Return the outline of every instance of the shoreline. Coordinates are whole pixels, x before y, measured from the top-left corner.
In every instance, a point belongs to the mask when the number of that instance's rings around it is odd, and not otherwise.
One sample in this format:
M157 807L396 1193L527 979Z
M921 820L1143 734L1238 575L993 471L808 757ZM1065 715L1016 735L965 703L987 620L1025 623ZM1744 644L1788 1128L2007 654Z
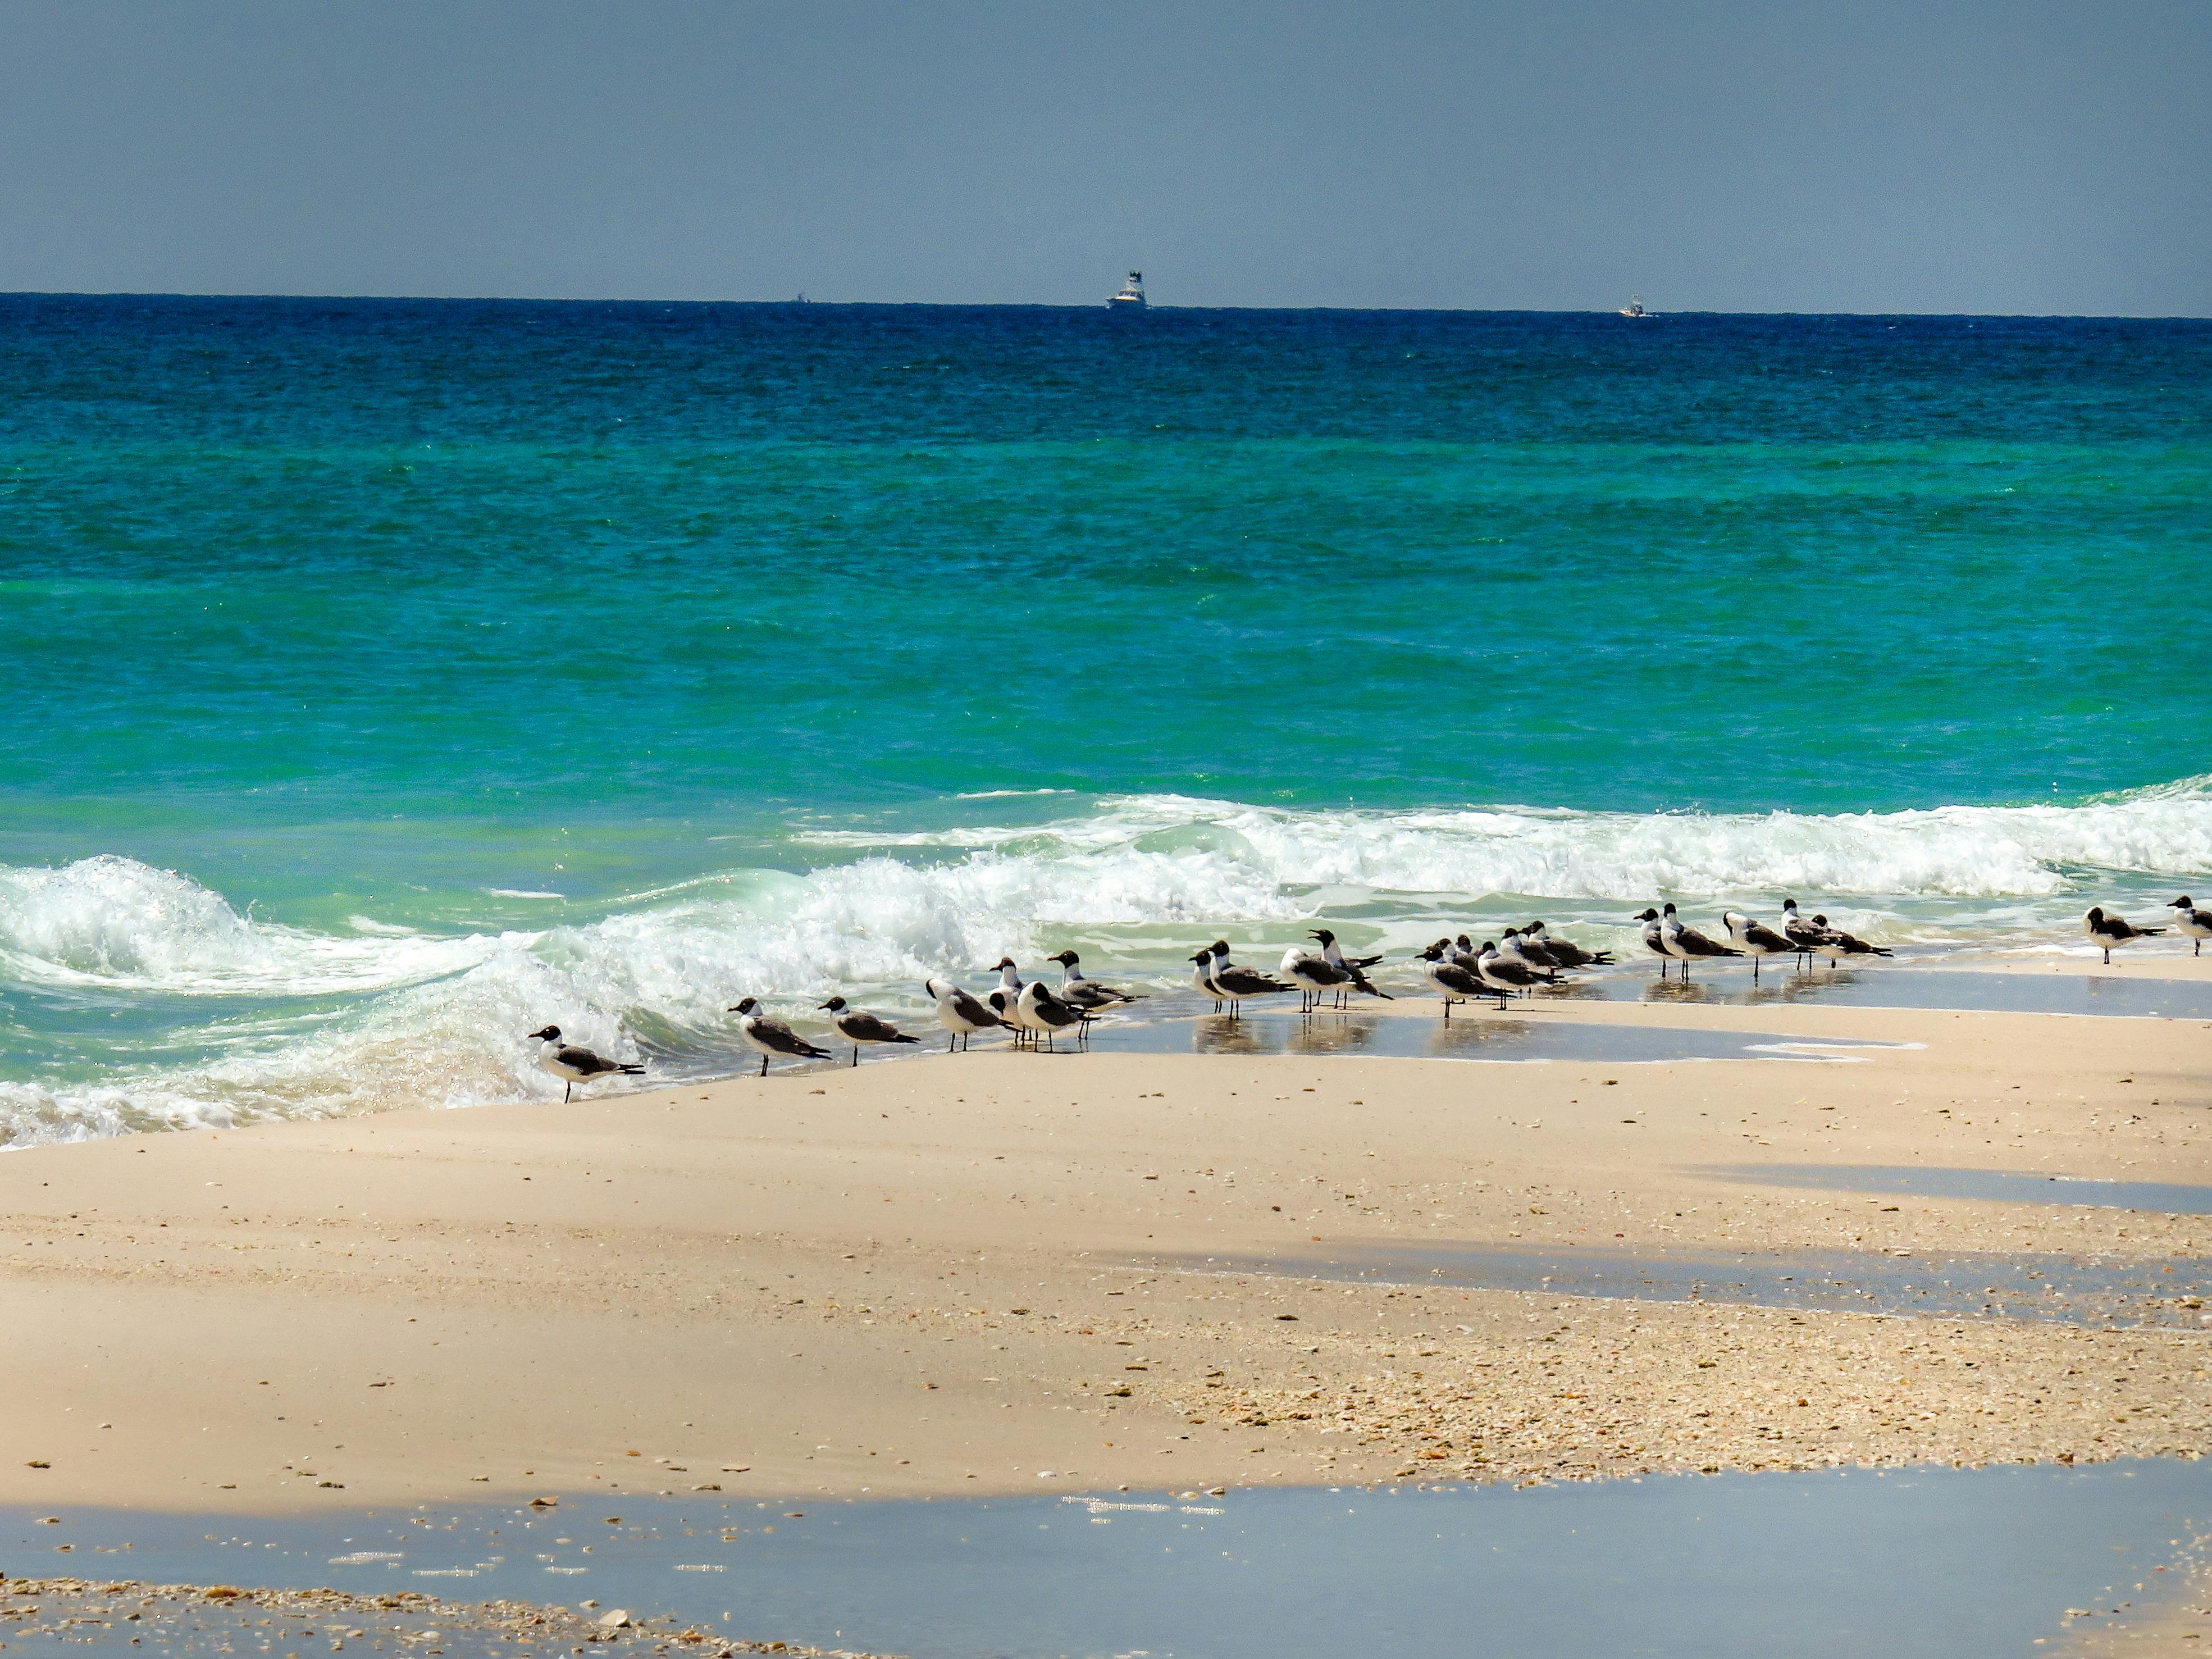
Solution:
M1470 1286L1177 1279L1132 1258L1442 1244L1711 1251L1982 1252L2160 1264L2212 1254L2212 1216L1855 1190L1851 1170L1916 1165L2197 1184L2212 1176L2195 1119L2207 1101L2196 1024L1797 1006L1759 1012L1780 1031L1887 1043L1850 1066L1698 1062L1486 1067L1348 1057L1092 1054L1065 1066L981 1049L938 1066L779 1073L574 1103L429 1110L76 1143L0 1161L0 1271L20 1334L0 1375L25 1461L0 1470L0 1501L267 1512L327 1504L720 1485L731 1493L904 1495L1407 1480L1426 1465L1466 1479L2191 1454L2212 1445L2211 1338L2192 1330L1599 1297ZM1742 1019L1729 1007L1592 1004L1577 1018L1691 1027ZM1761 1166L1841 1171L1837 1188L1759 1182Z

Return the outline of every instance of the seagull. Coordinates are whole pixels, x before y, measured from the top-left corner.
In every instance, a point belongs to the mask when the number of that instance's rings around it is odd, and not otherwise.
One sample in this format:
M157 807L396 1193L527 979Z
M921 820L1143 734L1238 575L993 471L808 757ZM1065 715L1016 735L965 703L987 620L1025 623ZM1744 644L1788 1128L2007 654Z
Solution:
M1422 975L1443 1000L1443 1020L1449 1024L1451 1006L1455 1002L1486 994L1485 988L1473 972L1446 957L1449 943L1441 939L1419 953Z
M1782 931L1786 939L1796 947L1797 954L1809 964L1810 957L1818 952L1824 940L1824 929L1801 918L1795 898L1786 898L1783 902L1784 919Z
M1472 942L1468 935L1462 933L1454 941L1447 942L1448 958L1470 973L1477 973L1480 953Z
M739 1030L743 1040L763 1055L760 1076L766 1077L770 1057L824 1059L831 1057L829 1052L797 1036L787 1023L767 1013L756 999L749 996L727 1011L740 1013Z
M1217 940L1211 948L1213 959L1212 979L1216 990L1228 1000L1231 1018L1241 1017L1240 1000L1249 997L1289 991L1292 988L1258 970L1232 964L1228 961L1229 949L1225 940Z
M1318 956L1295 945L1285 950L1279 971L1299 987L1307 999L1301 1012L1313 1012L1325 996L1334 996L1341 1006L1351 988L1389 1000L1389 994L1374 987L1364 974L1364 965L1341 957L1332 960L1327 953L1334 935L1323 941L1323 953Z
M2110 965L2112 949L2137 939L2161 934L2169 930L2162 927L2137 927L2118 915L2107 915L2100 908L2092 908L2084 917L2084 927L2091 939L2103 948L2105 965Z
M1079 1043L1088 1042L1087 1028L1093 1017L1088 1012L1060 999L1042 981L1030 982L1021 992L1018 1008L1025 1024L1046 1036L1048 1047L1054 1034L1073 1026Z
M1744 951L1720 945L1680 922L1674 906L1670 902L1664 906L1660 938L1668 954L1683 963L1686 979L1689 961L1705 957L1742 956Z
M2202 943L2208 938L2212 938L2212 911L2195 908L2190 897L2185 894L2167 905L2176 912L2177 924L2183 933L2196 942L2191 955L2201 956Z
M1667 977L1668 963L1672 958L1662 938L1662 917L1656 909L1647 907L1646 910L1632 919L1642 924L1642 940L1646 948L1662 957L1662 977Z
M854 1046L852 1064L857 1067L862 1044L916 1044L920 1039L899 1031L896 1027L874 1014L850 1007L844 998L839 994L818 1006L831 1013L833 1027Z
M1333 967L1346 971L1363 970L1377 964L1384 959L1382 954L1357 958L1348 957L1340 948L1333 932L1325 928L1314 930L1310 936L1322 945L1323 958ZM1359 981L1358 987L1386 1000L1391 1000L1389 995ZM1348 994L1340 988L1337 994L1338 1006L1346 1006Z
M1046 959L1060 963L1064 969L1064 983L1059 994L1060 1000L1077 1008L1095 1012L1118 1004L1139 1000L1142 994L1130 994L1091 981L1079 969L1078 954L1071 949Z
M1799 953L1796 942L1740 912L1727 911L1722 918L1732 941L1753 960L1754 981L1758 979L1759 961L1763 957Z
M574 1084L610 1074L641 1074L646 1070L642 1065L611 1060L588 1049L561 1042L561 1028L550 1024L529 1036L542 1044L536 1060L540 1069L564 1080L564 1103L572 1098Z
M1539 974L1555 974L1560 965L1553 961L1550 952L1540 942L1529 939L1520 931L1509 928L1502 933L1496 946L1498 955L1504 959L1520 963Z
M1350 958L1344 953L1333 932L1324 928L1313 930L1310 936L1322 944L1325 958L1334 966L1364 969L1381 963L1385 958L1382 953L1358 958Z
M938 1021L949 1031L948 1053L957 1045L963 1046L975 1030L999 1026L1005 1023L1001 1016L956 984L929 979L925 981L925 990L936 1003Z
M1301 1015L1310 1013L1325 996L1334 996L1340 987L1349 982L1349 975L1329 963L1325 957L1316 955L1295 944L1286 947L1277 970L1283 977L1291 981L1301 990Z
M1502 1010L1509 995L1530 991L1540 983L1559 983L1558 974L1548 970L1540 970L1529 963L1507 955L1492 941L1485 941L1478 958L1477 976L1498 997Z
M1590 951L1571 941L1549 936L1543 921L1534 921L1521 931L1524 951L1533 943L1551 957L1553 966L1568 969L1612 964L1614 958L1610 951Z
M1196 952L1190 959L1195 964L1192 981L1194 988L1213 999L1213 1012L1218 1014L1226 999L1212 978L1213 955L1210 948Z
M1873 955L1886 957L1894 956L1889 949L1872 945L1829 924L1824 915L1813 917L1813 926L1821 931L1824 936L1821 942L1816 948L1819 953L1828 956L1832 966L1844 956Z
M1001 974L1001 985L990 999L991 1006L1000 1012L1004 1022L1014 1030L1017 1047L1032 1042L1038 1030L1026 1018L1023 1007L1024 983L1011 957L1002 957L994 968Z

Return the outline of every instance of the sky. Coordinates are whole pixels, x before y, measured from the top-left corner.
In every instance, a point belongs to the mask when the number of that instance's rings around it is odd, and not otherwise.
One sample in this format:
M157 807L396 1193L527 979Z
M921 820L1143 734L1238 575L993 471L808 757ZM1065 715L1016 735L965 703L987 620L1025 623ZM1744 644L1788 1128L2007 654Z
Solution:
M2212 315L2212 4L2206 1L1548 0L1542 3L1167 0L0 0L0 291L230 293L1096 304L1139 266L1157 304L1589 310L1641 295L1654 310Z

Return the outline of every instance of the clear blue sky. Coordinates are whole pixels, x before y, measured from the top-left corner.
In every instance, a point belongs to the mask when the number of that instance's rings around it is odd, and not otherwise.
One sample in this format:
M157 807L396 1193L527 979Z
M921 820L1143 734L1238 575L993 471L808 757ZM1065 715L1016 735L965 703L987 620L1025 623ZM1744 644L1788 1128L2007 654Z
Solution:
M1826 3L1567 0L1522 4L1091 0L893 3L721 0L0 0L0 290L438 295L1096 303L1135 264L1164 304L1599 308L1641 291L1655 309L2212 314L2212 6L2203 0Z

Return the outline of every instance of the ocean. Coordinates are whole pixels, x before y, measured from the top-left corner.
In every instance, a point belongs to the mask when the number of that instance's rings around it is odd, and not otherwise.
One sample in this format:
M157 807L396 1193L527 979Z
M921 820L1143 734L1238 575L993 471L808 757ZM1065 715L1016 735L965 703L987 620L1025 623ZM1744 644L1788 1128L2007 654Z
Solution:
M11 1144L357 1109L558 1096L520 1036L550 1021L674 1079L739 1066L726 1006L748 994L800 1016L835 989L890 1012L919 1011L918 981L1073 945L1095 973L1178 982L1186 952L1219 933L1263 962L1318 921L1383 950L1541 916L1589 944L1633 942L1631 912L1671 897L1699 920L1793 896L1905 951L2069 944L2092 902L2136 915L2212 879L2212 637L2200 617L2212 532L2212 323L2200 321L1227 311L1 296L0 312L0 1130Z

